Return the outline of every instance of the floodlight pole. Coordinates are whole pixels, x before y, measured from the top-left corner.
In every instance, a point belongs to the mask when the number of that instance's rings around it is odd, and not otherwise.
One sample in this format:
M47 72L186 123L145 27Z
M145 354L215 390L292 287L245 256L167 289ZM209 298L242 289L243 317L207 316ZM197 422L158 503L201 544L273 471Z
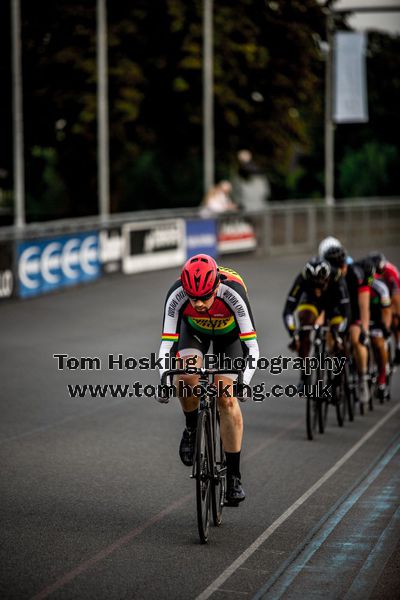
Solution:
M213 103L213 0L203 0L203 181L204 193L206 193L214 183L215 176L214 171L214 126Z
M23 121L23 105L22 100L23 96L22 81L21 42L20 13L20 0L11 0L11 7L12 52L12 103L13 125L13 165L14 187L14 225L18 228L23 228L26 222L25 215L25 196L24 173L24 144Z
M99 212L101 221L104 223L108 221L110 210L109 156L108 87L107 33L107 21L106 0L97 0L97 106L98 152L98 178Z
M325 78L325 204L328 206L334 206L335 202L334 195L334 138L333 109L333 87L332 83L333 69L333 31L334 23L332 14L330 8L327 7L326 27L327 47Z

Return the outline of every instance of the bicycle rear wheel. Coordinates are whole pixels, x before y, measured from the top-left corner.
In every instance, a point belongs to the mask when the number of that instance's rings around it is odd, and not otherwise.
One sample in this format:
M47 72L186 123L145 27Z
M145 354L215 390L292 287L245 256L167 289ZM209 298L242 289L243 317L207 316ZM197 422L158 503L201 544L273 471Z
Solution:
M198 419L196 442L196 468L195 472L196 482L196 491L197 519L199 535L202 543L207 543L209 532L213 473L212 472L213 459L212 454L212 447L210 437L210 428L207 414L204 411L200 411Z
M392 376L395 369L394 360L394 353L392 344L390 339L388 345L388 359L386 377L386 392L385 397L388 402L391 398L391 388Z
M316 399L318 407L318 419L319 433L323 434L325 432L329 407L329 399L322 396ZM319 380L323 385L326 383L330 383L326 376L324 371L322 369L318 369L317 380L317 384Z
M218 411L216 411L215 426L215 434L214 438L215 442L214 459L215 471L212 483L212 492L211 496L212 500L212 507L213 521L215 526L220 526L222 521L222 512L225 501L226 481L226 459L220 435L220 416Z
M347 413L349 421L354 421L354 407L355 403L354 399L354 395L352 392L349 379L349 368L346 362L343 372L342 376L344 380L344 390L346 399L347 409Z

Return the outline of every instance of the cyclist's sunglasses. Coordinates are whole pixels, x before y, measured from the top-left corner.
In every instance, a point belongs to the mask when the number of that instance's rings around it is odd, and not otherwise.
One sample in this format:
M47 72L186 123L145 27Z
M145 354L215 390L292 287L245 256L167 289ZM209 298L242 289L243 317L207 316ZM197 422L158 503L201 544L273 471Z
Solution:
M206 295L200 297L196 296L192 296L188 294L187 294L189 298L190 299L194 301L200 300L200 301L204 302L210 299L214 294L216 290L213 290L212 292Z

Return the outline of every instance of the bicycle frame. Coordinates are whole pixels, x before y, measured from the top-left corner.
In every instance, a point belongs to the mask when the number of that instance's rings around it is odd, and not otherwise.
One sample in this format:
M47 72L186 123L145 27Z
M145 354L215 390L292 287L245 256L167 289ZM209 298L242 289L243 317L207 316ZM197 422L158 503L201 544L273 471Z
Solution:
M206 543L208 539L210 516L210 507L212 507L214 525L219 526L221 522L222 510L225 499L225 487L226 467L224 463L224 455L222 442L219 435L217 435L219 419L216 396L209 393L208 385L214 382L215 375L233 374L238 376L238 384L243 384L243 374L240 370L191 368L171 370L163 374L162 383L166 383L168 377L176 375L199 375L198 384L200 388L198 420L193 467L191 476L196 482L196 497L198 529L201 542Z

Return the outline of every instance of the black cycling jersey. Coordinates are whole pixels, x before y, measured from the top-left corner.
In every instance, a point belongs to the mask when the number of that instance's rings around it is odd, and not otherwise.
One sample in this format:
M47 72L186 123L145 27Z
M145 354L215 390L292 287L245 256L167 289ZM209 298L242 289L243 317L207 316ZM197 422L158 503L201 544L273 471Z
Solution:
M320 295L316 295L316 286L304 278L302 272L297 276L288 294L283 313L283 318L285 326L289 332L294 331L295 327L294 318L294 313L296 309L308 309L315 313L316 316L325 310L326 318L334 324L335 317L340 317L340 330L342 331L346 328L350 318L350 312L349 295L345 279L341 277L337 270L334 270L330 277L327 287L321 291Z

